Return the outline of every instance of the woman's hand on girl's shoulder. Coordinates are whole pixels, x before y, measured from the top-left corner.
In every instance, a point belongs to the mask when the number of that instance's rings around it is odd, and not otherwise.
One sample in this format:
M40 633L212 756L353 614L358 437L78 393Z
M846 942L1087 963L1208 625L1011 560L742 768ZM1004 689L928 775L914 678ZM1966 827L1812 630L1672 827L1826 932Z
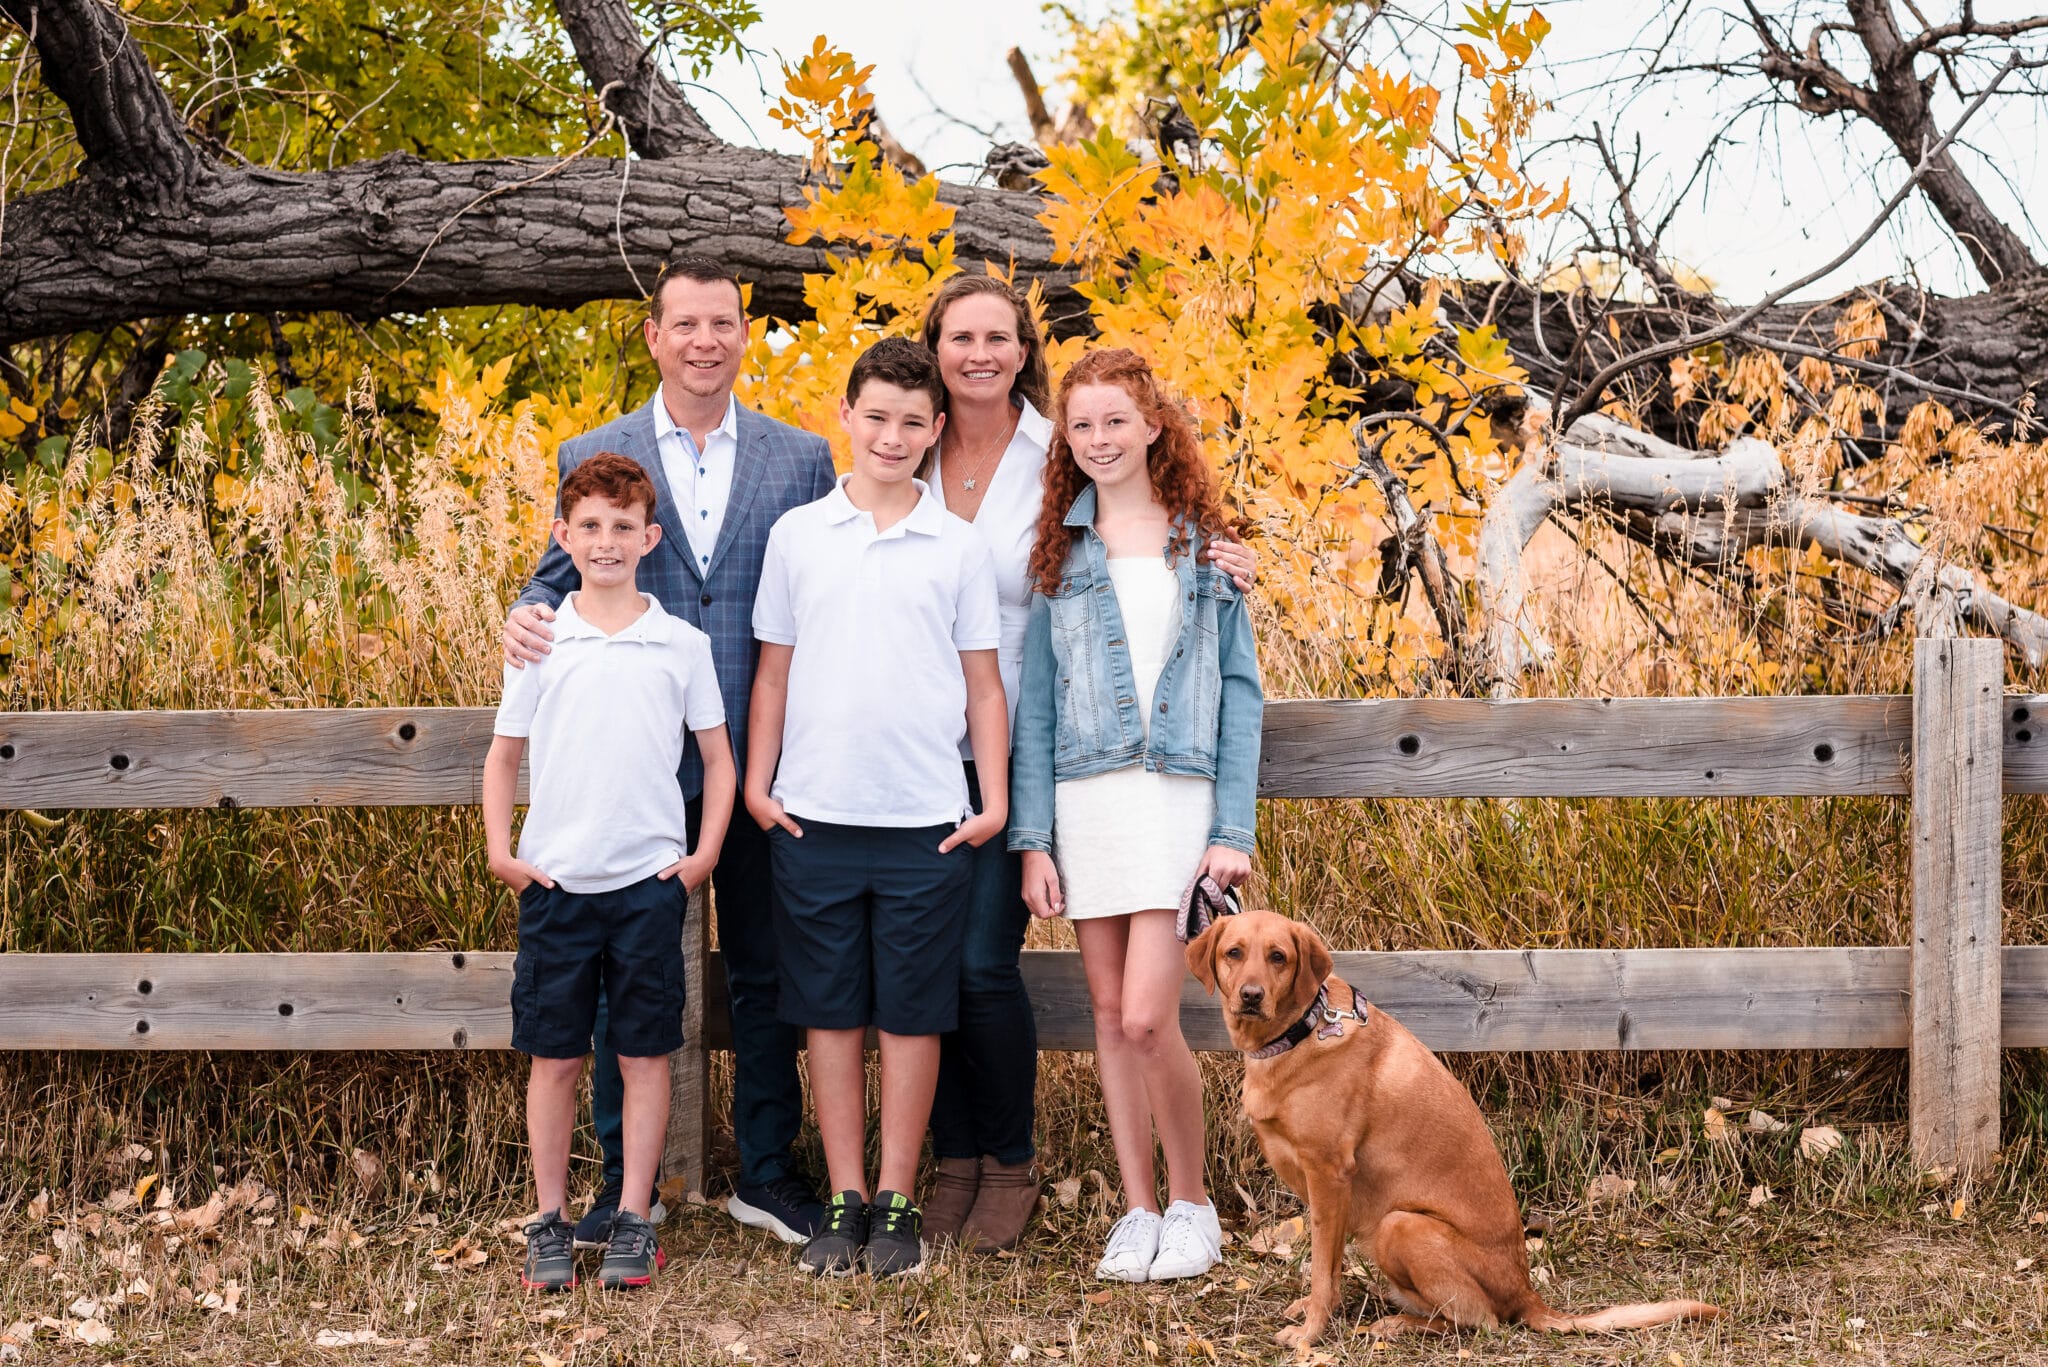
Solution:
M1244 543L1235 539L1219 537L1208 543L1206 558L1218 569L1226 573L1241 593L1249 593L1255 581L1257 568L1257 555Z

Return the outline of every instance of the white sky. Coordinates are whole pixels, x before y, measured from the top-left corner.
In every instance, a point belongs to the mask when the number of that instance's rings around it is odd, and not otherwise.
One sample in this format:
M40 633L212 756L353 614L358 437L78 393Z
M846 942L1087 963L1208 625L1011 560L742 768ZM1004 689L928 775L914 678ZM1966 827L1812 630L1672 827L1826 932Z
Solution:
M1056 87L1057 29L1035 0L891 0L885 5L834 0L766 0L764 19L744 36L759 58L723 62L696 93L699 110L727 138L796 151L765 111L781 87L776 55L805 52L819 32L875 69L871 84L880 113L900 139L947 179L972 179L991 140L1028 140L1028 127L1003 55L1014 44L1030 55L1056 115L1065 102ZM1706 273L1728 299L1749 300L1826 262L1866 225L1908 170L1875 129L1786 110L1742 120L1706 194L1696 189L1666 234L1666 252ZM1637 188L1638 209L1657 217L1693 170L1700 151L1757 84L1695 77L1647 91L1628 90L1663 31L1659 13L1681 9L1694 53L1726 32L1732 5L1629 3L1625 0L1556 0L1541 7L1555 28L1544 47L1536 87L1552 104L1531 138L1539 178L1553 185L1570 175L1574 201L1604 225L1613 194L1592 149L1558 143L1597 120L1626 149L1640 136L1646 168ZM2048 193L2041 120L2048 99L1992 100L1965 132L1962 163L1995 209L2045 257L2048 238L2026 218L2024 206ZM1982 287L1953 240L1916 195L1853 261L1805 297L1888 275L1910 275L1941 293L1971 293ZM2039 10L2038 3L1981 0L1978 16L1992 20ZM1435 62L1442 45L1410 31L1405 50ZM1937 96L1937 119L1953 120L1962 105L1953 96ZM1373 31L1384 46L1405 37L1384 23ZM1553 249L1568 247L1578 228L1566 221ZM1407 0L1414 13L1441 13L1433 0ZM1921 4L1938 23L1955 6ZM1794 29L1802 43L1811 22ZM1449 81L1448 65L1431 74Z

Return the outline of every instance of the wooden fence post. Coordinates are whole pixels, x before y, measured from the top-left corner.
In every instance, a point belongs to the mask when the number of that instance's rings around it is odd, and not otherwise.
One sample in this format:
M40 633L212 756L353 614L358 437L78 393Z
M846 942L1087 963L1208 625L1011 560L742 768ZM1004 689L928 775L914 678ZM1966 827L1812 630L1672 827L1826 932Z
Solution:
M682 1194L701 1193L705 1188L709 1117L709 1051L705 1031L708 950L706 886L701 885L688 898L682 937L686 999L683 1022L684 1044L671 1061L671 1101L662 1166L662 1184Z
M2002 1039L2001 805L2003 644L1995 639L1921 639L1916 644L1913 688L1910 1141L1919 1167L1951 1166L1966 1172L1991 1160L2000 1142L2000 1054Z

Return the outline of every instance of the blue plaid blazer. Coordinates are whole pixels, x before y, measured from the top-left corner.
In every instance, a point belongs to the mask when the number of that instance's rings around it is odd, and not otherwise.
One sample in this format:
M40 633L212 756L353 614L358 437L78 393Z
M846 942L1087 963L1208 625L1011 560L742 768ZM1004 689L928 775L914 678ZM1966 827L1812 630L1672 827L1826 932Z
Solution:
M750 624L769 532L782 513L828 494L836 478L828 443L821 437L783 424L740 405L737 412L737 451L727 513L710 562L701 572L692 555L658 452L652 403L560 445L557 471L562 478L589 456L612 451L639 461L655 485L662 540L638 568L637 587L654 595L666 611L707 632L735 753L743 772L751 688L759 654ZM538 603L554 609L581 581L572 561L551 536L541 562L517 604ZM702 788L702 765L693 739L687 746L679 776L685 794L694 797Z

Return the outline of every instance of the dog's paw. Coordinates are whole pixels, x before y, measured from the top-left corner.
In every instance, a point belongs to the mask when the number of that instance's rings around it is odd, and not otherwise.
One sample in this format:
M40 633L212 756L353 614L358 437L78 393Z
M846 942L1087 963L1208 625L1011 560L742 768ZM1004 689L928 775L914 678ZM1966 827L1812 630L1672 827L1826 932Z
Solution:
M1324 1324L1316 1322L1285 1328L1279 1331L1274 1336L1276 1343L1285 1348L1298 1352L1304 1352L1320 1337Z
M1308 1312L1311 1302L1311 1296L1304 1295L1289 1304L1282 1313L1284 1318L1290 1320L1302 1320Z

